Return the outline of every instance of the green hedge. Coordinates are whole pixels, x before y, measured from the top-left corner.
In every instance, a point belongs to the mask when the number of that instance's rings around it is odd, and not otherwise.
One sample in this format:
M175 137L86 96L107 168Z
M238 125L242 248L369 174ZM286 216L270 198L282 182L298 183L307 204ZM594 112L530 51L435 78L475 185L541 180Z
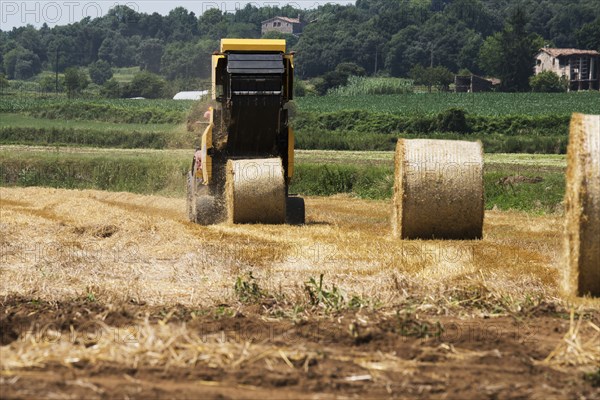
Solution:
M167 157L155 154L135 156L127 155L28 153L27 158L23 157L23 152L3 152L0 158L0 186L42 186L72 189L97 189L115 191L125 191L147 194L185 195L185 178L189 163L188 157ZM515 165L486 166L484 177L486 208L513 209L534 212L554 212L562 208L561 203L564 196L565 178L561 168L549 168L541 170L535 166ZM305 195L329 195L344 193L370 199L391 199L393 183L393 166L353 165L336 164L328 165L307 163L297 165L290 192ZM542 182L509 184L502 183L502 178L514 175L541 176Z
M180 111L156 108L152 107L142 108L130 108L120 107L110 104L98 104L90 102L80 102L66 103L63 102L55 104L51 103L42 108L30 111L29 114L36 117L52 119L79 120L91 120L122 123L180 123L184 121L186 116Z
M145 132L134 131L130 132L85 129L59 128L5 127L0 129L0 144L54 145L64 145L102 147L127 148L151 148L158 149L165 148L168 142L169 133Z
M436 115L416 115L408 116L357 111L341 111L330 113L300 113L293 121L296 132L296 148L305 149L354 150L394 150L397 138L422 138L464 140L481 140L486 152L564 154L568 143L569 116L471 116L460 110L447 110Z
M509 136L520 135L536 135L547 136L568 134L569 116L532 116L522 115L500 116L473 116L465 113L466 127L458 131L448 128L454 125L448 121L448 113L452 114L456 109L443 111L437 115L398 115L383 113L376 113L359 110L341 111L329 113L299 113L294 120L294 125L297 131L313 130L342 131L358 131L367 133L390 134L406 133L417 134L440 132L447 132L464 133L471 132L481 134L500 134Z
M147 194L157 193L183 195L185 188L185 175L190 163L183 160L175 160L162 157L145 155L140 157L111 155L83 155L71 154L31 153L25 160L21 154L12 155L3 154L0 163L0 185L7 186L42 186L69 189L94 189L114 191L124 191Z

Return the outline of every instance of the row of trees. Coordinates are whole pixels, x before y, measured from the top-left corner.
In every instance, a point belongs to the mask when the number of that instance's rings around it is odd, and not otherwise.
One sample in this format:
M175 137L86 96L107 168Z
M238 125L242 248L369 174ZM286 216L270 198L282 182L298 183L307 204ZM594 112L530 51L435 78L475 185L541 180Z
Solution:
M198 16L182 7L175 8L167 15L139 13L125 6L115 6L105 16L93 19L87 18L69 25L50 28L44 24L39 30L31 26L15 28L8 32L0 31L0 70L11 79L28 79L45 69L63 71L69 67L98 65L101 61L113 67L137 66L170 80L181 79L207 78L210 72L209 56L217 47L221 37L260 37L261 21L277 15L296 17L308 22L301 37L287 36L289 47L297 52L297 73L304 78L323 77L325 82L337 79L335 69L339 64L354 63L368 75L383 74L394 76L409 76L415 67L442 67L454 72L465 69L477 74L495 75L508 83L505 90L522 90L528 86L533 53L543 45L600 49L600 3L596 0L425 0L357 0L354 5L327 4L311 10L299 10L292 7L255 7L250 4L233 13L224 13L217 9L211 9ZM282 35L270 33L269 37Z
M28 79L43 70L57 69L62 72L68 67L89 65L99 60L106 61L114 67L138 66L151 72L160 73L169 79L192 77L206 77L209 70L207 58L216 48L221 37L260 37L261 21L277 15L297 16L298 12L290 7L267 7L259 8L248 5L234 14L224 13L217 9L210 9L198 17L182 7L175 8L167 15L139 13L125 6L115 6L105 16L93 19L87 18L69 25L50 28L45 24L38 30L29 25L6 32L0 31L0 73L4 72L10 79Z
M131 82L123 84L112 78L104 81L97 92L102 96L108 98L124 98L138 97L151 98L172 97L172 90L168 86L166 80L158 75L147 71L142 71L134 76ZM65 70L63 77L62 75L57 83L54 77L50 76L46 76L41 80L40 84L43 91L51 92L55 90L55 85L58 83L60 90L64 90L70 98L80 95L84 90L88 88L91 82L98 84L97 79L95 82L91 69L88 74L84 68L78 67L70 67ZM0 75L0 83L2 80L2 75Z

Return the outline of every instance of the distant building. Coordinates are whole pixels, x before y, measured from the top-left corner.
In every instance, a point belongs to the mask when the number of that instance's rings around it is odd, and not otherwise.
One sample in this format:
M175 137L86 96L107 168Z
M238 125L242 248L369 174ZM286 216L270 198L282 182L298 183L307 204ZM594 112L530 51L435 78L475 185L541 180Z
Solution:
M487 79L474 75L468 75L464 76L456 75L455 78L455 91L458 93L462 92L466 93L483 92L491 91L495 87L499 86L500 81L496 79Z
M301 35L304 24L300 20L300 16L297 18L293 18L277 16L276 17L263 21L262 22L262 27L261 31L262 35L269 32L273 31L290 34Z
M544 71L550 71L554 72L560 77L566 77L569 81L569 90L600 90L600 55L599 51L589 50L550 48L542 48L536 57L536 62L535 71L536 75Z
M199 100L204 96L208 95L208 90L204 90L206 91L185 91L177 93L173 98L175 100Z

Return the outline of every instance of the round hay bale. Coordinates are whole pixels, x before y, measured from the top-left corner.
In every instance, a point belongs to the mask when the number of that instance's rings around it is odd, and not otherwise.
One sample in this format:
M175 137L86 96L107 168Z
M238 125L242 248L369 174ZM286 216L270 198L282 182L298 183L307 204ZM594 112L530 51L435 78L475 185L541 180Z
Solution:
M228 223L248 223L281 224L285 223L286 213L286 191L283 166L280 158L271 158L269 159L255 159L229 160L226 169L226 185L225 192Z
M392 223L394 236L405 239L480 239L482 235L484 212L483 163L483 148L481 142L418 139L414 140L399 139L395 156L395 178Z
M600 296L600 116L574 114L571 122L569 143L568 147L567 182L565 199L566 215L565 233L567 264L565 279L565 288L569 294Z

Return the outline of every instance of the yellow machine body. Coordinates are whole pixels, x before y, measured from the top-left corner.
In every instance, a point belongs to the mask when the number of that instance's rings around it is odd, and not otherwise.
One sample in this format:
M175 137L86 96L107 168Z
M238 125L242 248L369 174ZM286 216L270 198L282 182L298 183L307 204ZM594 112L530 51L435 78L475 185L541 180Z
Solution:
M303 198L289 193L289 185L294 172L294 132L289 123L289 101L293 99L294 60L293 53L286 53L286 40L254 39L223 39L219 50L212 55L212 89L208 125L202 134L192 162L192 169L188 174L187 208L189 220L202 225L207 225L224 222L233 223L287 224L301 225L305 223L305 204Z
M223 82L228 78L228 56L235 54L257 55L266 54L280 54L283 65L282 84L282 98L286 101L293 99L294 55L286 52L286 41L278 39L222 39L219 52L214 53L211 60L212 66L211 70L212 78L211 99L225 104L228 102L223 100L227 93L223 93ZM216 120L216 110L211 110L210 121L201 138L202 170L203 185L211 185L213 178L213 161L210 150L213 146L213 132L216 126L222 126ZM287 142L286 157L282 157L284 162L288 184L293 175L294 149L294 133L292 128L287 126ZM223 113L218 116L222 117Z

